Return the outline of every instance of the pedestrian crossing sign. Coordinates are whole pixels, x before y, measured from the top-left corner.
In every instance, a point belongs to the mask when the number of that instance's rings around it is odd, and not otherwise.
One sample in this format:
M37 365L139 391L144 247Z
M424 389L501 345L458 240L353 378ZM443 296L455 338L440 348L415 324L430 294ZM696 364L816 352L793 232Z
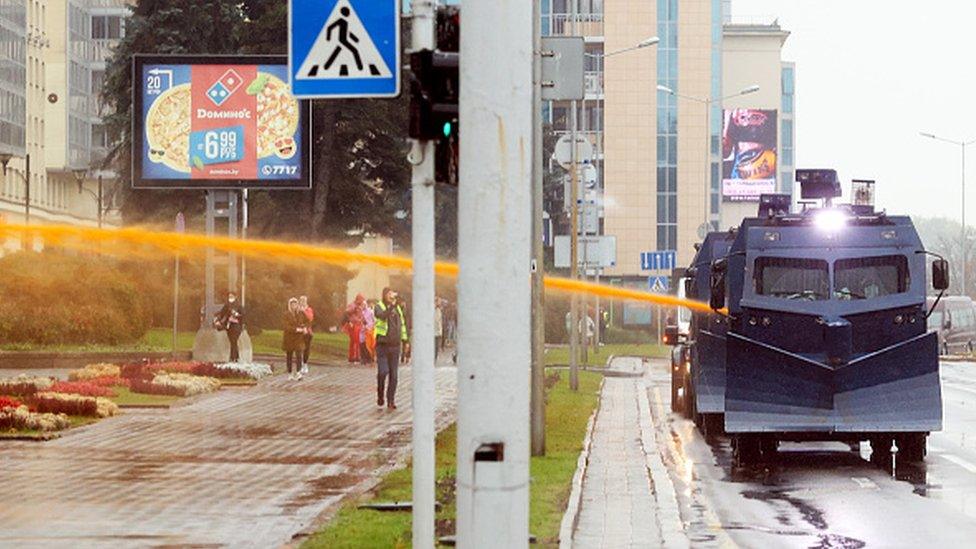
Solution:
M400 17L398 0L289 0L289 72L292 95L302 99L390 97L400 95Z

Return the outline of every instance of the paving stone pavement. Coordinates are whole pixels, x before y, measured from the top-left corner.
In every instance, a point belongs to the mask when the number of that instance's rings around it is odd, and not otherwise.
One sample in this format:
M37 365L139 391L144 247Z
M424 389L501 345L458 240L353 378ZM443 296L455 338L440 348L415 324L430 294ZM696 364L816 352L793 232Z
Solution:
M581 505L572 545L576 548L614 548L662 546L661 534L656 515L656 504L644 449L641 440L638 395L644 389L643 380L627 377L606 377L601 394L600 408L594 425L588 466L583 479ZM629 373L642 370L641 359L615 359L610 368Z
M62 438L44 443L0 442L0 547L124 547L183 546L276 547L286 543L349 494L362 491L409 450L411 415L410 368L402 368L397 412L376 407L374 369L363 367L313 367L311 375L296 383L280 375L247 389L228 389L191 399L166 411L127 411L124 415L66 433ZM456 368L437 368L438 429L453 421L456 405Z

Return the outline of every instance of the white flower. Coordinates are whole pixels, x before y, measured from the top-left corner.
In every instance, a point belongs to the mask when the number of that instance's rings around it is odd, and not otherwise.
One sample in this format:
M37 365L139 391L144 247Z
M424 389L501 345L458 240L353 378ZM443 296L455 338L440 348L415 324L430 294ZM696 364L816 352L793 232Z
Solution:
M258 380L272 375L272 369L270 365L261 363L240 363L233 362L215 365L217 369L233 372L243 377L248 377L252 379Z

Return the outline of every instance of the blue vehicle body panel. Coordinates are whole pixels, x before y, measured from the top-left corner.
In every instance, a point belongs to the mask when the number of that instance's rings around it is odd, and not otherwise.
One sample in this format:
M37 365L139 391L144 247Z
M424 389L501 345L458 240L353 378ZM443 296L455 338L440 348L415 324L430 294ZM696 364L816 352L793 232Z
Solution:
M695 390L695 404L698 413L723 413L725 408L725 334L728 326L725 319L716 314L695 313L694 320L695 325L692 349L691 373ZM734 240L734 235L727 232L713 232L707 236L693 262L693 266L696 270L695 279L695 296L689 296L701 301L708 301L710 289L711 261L727 256Z
M837 368L730 333L728 337L728 353L725 424L728 433L763 432L819 432L842 433L899 432L928 432L942 429L942 410L936 335L928 333L871 354L867 354Z

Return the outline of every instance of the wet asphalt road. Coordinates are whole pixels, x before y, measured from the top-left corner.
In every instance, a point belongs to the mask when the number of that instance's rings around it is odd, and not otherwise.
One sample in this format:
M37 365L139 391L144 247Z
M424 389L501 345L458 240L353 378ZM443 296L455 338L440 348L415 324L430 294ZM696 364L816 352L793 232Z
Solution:
M658 444L678 493L681 514L693 547L756 547L849 548L872 547L970 547L976 545L976 363L943 363L944 430L929 437L929 454L923 467L898 467L894 479L890 469L882 469L868 462L870 451L866 442L859 453L840 443L781 444L777 459L762 467L742 472L731 471L731 449L727 437L706 441L690 421L670 412L670 390L667 364L655 361L646 376Z

